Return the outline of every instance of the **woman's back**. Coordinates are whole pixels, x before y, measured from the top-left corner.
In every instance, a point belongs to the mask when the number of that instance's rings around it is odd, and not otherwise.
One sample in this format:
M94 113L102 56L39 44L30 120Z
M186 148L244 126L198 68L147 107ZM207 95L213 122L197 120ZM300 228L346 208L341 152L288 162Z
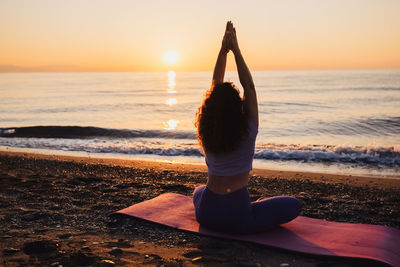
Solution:
M255 142L258 131L256 124L252 120L248 119L248 130L238 147L229 153L220 154L206 153L205 157L209 176L207 185L214 193L224 194L235 191L246 186L247 186L249 172L252 168L253 157L254 155Z

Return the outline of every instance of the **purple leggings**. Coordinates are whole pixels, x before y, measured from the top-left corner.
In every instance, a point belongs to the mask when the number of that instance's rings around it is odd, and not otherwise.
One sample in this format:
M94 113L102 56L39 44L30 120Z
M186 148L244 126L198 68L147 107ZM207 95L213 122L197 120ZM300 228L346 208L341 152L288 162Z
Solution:
M279 225L290 221L297 217L301 210L301 202L296 198L284 196L278 196L262 200L262 201L251 202L247 187L243 188L231 193L223 195L217 194L213 192L204 185L196 188L194 192L193 200L195 208L196 217L199 223L203 226L210 229L222 232L244 234L254 233L266 231Z

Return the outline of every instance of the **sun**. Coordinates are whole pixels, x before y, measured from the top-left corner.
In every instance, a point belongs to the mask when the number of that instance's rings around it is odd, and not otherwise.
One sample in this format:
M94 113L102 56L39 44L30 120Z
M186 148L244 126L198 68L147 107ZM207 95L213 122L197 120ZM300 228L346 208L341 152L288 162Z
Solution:
M164 61L169 65L173 65L177 63L179 59L179 55L176 51L170 50L171 51L167 51L164 55Z

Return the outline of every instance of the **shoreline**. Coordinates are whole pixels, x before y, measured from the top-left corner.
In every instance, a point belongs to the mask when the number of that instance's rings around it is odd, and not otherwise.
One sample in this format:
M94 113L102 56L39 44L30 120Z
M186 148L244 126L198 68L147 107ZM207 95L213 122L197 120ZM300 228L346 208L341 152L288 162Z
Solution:
M366 177L388 179L396 179L400 180L400 171L398 167L382 168L375 166L355 166L338 162L332 162L328 164L321 162L304 162L293 160L273 160L253 159L253 170L263 170L289 172L316 173L319 174L360 177ZM113 153L105 153L78 151L59 150L40 148L31 148L7 146L0 146L0 152L16 152L32 154L38 154L58 156L65 156L91 158L111 159L120 160L128 160L148 162L163 162L194 165L201 165L205 166L205 161L203 157L193 156L163 156L155 154L135 154Z
M185 172L200 172L207 173L207 168L205 163L201 164L187 163L170 162L150 160L125 159L77 156L61 155L54 155L24 152L0 151L0 155L7 155L50 160L65 161L84 162L90 164L102 164L110 166L117 166L146 169L167 170L173 170ZM385 188L400 189L400 179L383 177L367 176L362 176L347 174L337 174L297 171L287 171L255 168L250 172L250 176L256 176L281 179L298 180L307 180L316 182L320 182L332 184L342 183L347 185L360 186L372 186L380 188Z
M192 234L134 218L122 216L108 216L113 212L154 197L166 192L172 192L190 196L195 187L205 183L207 175L205 166L173 163L58 156L24 153L0 152L0 258L0 265L9 266L27 265L32 266L79 266L83 265L100 266L118 266L122 265L191 266L205 265L218 266L280 266L283 262L293 266L387 266L378 262L367 260L316 256L290 252L243 242L231 241ZM253 170L249 185L251 200L278 195L289 195L299 198L303 203L302 216L341 222L385 225L400 229L400 189L398 180L377 178L261 170Z

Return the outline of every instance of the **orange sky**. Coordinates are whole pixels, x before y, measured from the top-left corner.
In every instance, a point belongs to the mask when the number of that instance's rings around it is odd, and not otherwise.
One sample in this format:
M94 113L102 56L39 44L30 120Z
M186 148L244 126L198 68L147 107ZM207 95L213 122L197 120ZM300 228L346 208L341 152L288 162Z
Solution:
M294 0L270 1L266 0L254 1L150 1L116 0L112 1L90 0L0 0L0 71L164 71L172 68L178 71L212 70L224 31L224 25L227 20L232 20L237 28L238 37L241 49L251 69L321 69L354 68L400 68L400 0ZM172 49L179 53L180 59L175 66L168 66L163 60L164 53ZM229 56L228 69L234 68L233 57Z

